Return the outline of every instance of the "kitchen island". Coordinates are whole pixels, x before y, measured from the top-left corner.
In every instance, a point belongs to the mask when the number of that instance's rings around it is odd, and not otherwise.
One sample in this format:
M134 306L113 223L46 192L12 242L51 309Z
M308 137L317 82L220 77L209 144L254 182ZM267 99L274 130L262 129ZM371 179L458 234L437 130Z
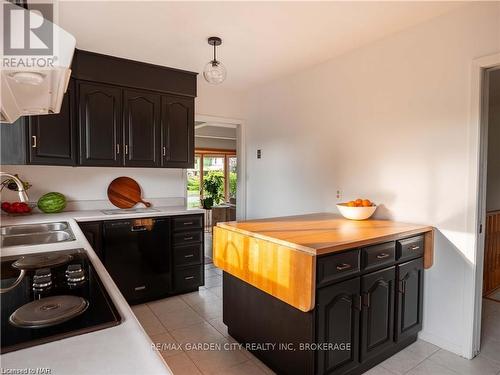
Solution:
M433 260L433 227L382 220L351 221L330 213L315 214L237 222L219 223L214 230L214 264L223 270L223 319L231 335L243 344L249 344L249 350L279 374L350 374L362 373L415 341L422 326L424 268L431 268Z

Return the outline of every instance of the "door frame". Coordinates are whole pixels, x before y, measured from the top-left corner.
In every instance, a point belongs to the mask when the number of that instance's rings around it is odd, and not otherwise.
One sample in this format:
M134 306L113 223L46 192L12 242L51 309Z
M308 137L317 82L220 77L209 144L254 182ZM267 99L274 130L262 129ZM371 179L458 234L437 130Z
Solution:
M236 216L237 220L245 220L247 211L246 190L246 151L245 128L245 122L240 119L236 119L213 116L211 115L195 114L195 122L200 121L210 123L221 126L232 127L236 128L236 155L238 159L237 164L237 193ZM187 200L187 174L184 172L185 187L184 191L186 202Z
M472 271L474 280L474 287L472 293L472 314L473 318L470 339L465 349L468 358L472 358L478 354L480 350L483 277L484 259L485 231L479 228L484 227L486 216L487 148L488 125L487 120L487 91L488 85L486 70L500 65L500 52L473 60L472 69L471 94L471 118L469 130L470 138L470 149L473 153L469 167L470 171L469 188L472 193L468 213L470 229L469 233L473 233L472 243L473 259Z

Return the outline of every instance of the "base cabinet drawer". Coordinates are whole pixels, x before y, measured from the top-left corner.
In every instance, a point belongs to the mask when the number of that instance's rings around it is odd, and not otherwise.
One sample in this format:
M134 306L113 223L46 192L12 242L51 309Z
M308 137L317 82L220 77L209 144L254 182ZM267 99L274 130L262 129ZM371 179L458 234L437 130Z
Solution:
M362 266L365 271L378 269L382 267L392 265L395 261L395 256L396 250L394 241L390 242L363 248L361 251L362 262Z
M411 259L423 256L424 250L424 236L418 236L400 240L398 240L396 245L397 249L397 259L400 260Z
M173 234L173 245L176 246L181 246L192 243L198 243L202 242L203 237L203 233L200 229L196 231L188 231L176 233Z
M204 278L203 265L199 265L197 266L193 266L180 269L176 269L174 275L174 288L176 292L192 290L204 284Z
M327 285L336 280L356 274L360 271L360 261L359 250L354 250L332 255L319 258L317 262L317 283L318 287Z
M198 265L202 263L203 249L203 244L195 244L195 245L176 247L174 250L174 266L176 267L192 265Z
M176 231L194 229L200 228L200 230L203 226L203 216L201 215L191 215L187 216L183 216L175 217L172 220L173 230Z

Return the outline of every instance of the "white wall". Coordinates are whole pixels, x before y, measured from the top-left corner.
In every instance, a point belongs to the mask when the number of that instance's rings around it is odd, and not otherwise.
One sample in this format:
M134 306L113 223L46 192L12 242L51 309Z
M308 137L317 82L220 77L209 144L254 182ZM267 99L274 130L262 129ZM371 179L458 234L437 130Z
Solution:
M404 221L434 225L437 229L435 245L435 265L426 272L423 338L464 356L471 356L473 286L470 240L473 234L468 228L468 181L473 172L467 168L475 150L469 148L469 123L471 67L474 58L500 51L500 3L476 3L391 36L308 70L250 91L247 100L247 133L248 217L275 216L316 211L335 211L335 190L343 190L343 200L359 197L367 197L380 204L377 216ZM262 159L256 159L255 151L262 148Z
M488 131L488 155L487 188L487 211L493 211L500 210L500 69L492 71L490 74L489 91L489 108Z

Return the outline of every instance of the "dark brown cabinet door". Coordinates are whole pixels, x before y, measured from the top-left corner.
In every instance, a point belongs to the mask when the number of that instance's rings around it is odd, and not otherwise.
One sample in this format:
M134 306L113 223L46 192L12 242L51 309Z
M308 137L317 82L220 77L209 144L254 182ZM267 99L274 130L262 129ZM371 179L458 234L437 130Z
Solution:
M423 258L418 259L398 265L398 285L397 308L396 333L396 339L399 341L415 334L421 330L422 326L423 298L423 281L424 275Z
M394 316L395 284L395 267L391 267L361 277L361 289L363 300L361 316L361 324L362 328L361 337L361 360L364 361L381 353L394 344Z
M360 325L359 318L359 305L360 277L319 289L317 293L317 324L316 331L318 344L337 345L337 347L328 348L329 350L317 350L317 361L316 374L347 374L359 365L359 329Z
M160 160L161 156L160 147L160 95L142 91L134 90L124 90L124 113L125 141L124 149L125 155L125 166L152 167L160 166Z
M76 131L74 107L74 82L71 81L63 100L60 113L52 115L32 116L28 117L28 164L67 165L75 165L77 156L76 147Z
M86 222L78 224L84 235L91 246L101 260L104 260L102 234L102 222L98 221L99 222Z
M174 96L162 96L162 165L167 167L180 168L194 168L194 98L186 98Z
M86 83L78 83L78 102L80 141L80 164L94 166L120 166L123 164L122 103L122 90L116 87L102 84Z

